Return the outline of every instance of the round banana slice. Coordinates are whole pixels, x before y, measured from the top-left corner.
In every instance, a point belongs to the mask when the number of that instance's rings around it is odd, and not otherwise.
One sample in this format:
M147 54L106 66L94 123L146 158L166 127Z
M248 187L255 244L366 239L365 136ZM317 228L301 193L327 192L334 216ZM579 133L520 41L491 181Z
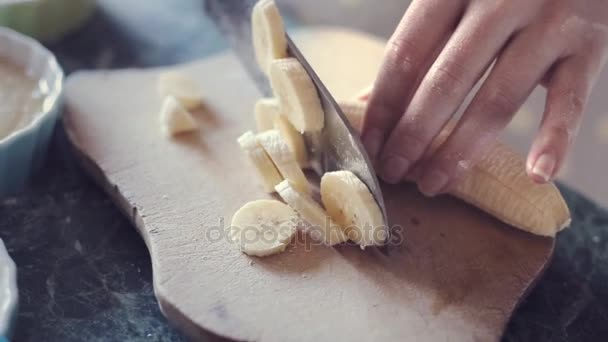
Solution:
M381 245L385 243L388 237L387 228L384 224L381 211L372 195L367 187L356 175L349 171L337 171L324 174L322 178L320 187L321 191L322 201L329 215L342 227L349 239L357 243L363 248L368 246Z
M262 257L279 253L284 251L296 233L299 220L297 213L289 206L275 200L259 200L246 204L235 213L232 219L230 230L230 237L239 247L242 252L248 255Z
M294 185L287 180L274 187L283 200L297 212L303 220L307 223L304 227L304 231L316 241L320 242L326 245L331 246L347 241L348 239L342 228L331 219L322 207L307 194L302 193L297 190Z
M258 173L263 182L264 190L269 193L275 192L274 187L282 181L283 179L268 155L262 146L258 144L257 140L254 133L250 131L248 131L238 138L238 142L242 150L245 152Z
M288 145L277 130L270 130L257 135L257 141L264 149L270 157L272 161L279 171L283 178L291 181L298 190L304 193L310 193L310 189L308 181L302 170L297 162L293 153L290 149Z
M287 116L291 123L300 133L313 132L317 132L323 129L324 125L324 114L320 100L315 86L303 67L297 59L293 58L277 59L271 63L269 79L273 90L280 102L282 112Z
M262 132L274 129L275 121L281 114L279 101L275 98L262 98L257 101L255 105L254 111L256 124L258 132Z
M174 136L183 133L194 131L198 129L198 124L192 116L174 96L168 96L164 98L160 113L160 119L161 129L166 136Z
M294 155L297 161L301 168L305 168L308 167L308 153L306 149L306 145L303 137L284 116L276 116L274 123L275 127L280 133Z
M273 0L261 0L257 2L252 11L252 32L254 49L257 62L261 70L268 76L270 65L273 60L287 57L287 41L283 21L279 11Z
M364 102L356 100L347 100L345 101L340 101L339 105L352 127L360 133L362 129L364 116L368 105Z
M167 96L173 96L185 107L190 110L198 108L202 105L202 100L201 96L202 92L199 86L191 79L181 72L175 71L169 71L161 74L158 79L158 89L159 95L163 98Z

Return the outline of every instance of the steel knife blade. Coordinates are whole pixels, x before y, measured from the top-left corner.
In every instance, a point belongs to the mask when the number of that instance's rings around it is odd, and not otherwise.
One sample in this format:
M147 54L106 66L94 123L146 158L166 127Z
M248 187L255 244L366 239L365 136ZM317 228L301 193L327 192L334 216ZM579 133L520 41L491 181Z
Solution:
M325 122L323 130L317 134L306 134L305 139L309 150L318 164L316 170L320 175L326 172L341 170L347 170L352 172L356 175L367 185L381 209L386 227L388 222L385 204L380 186L372 164L361 142L357 132L351 126L333 97L287 33L288 51L290 56L298 59L312 80L318 92L325 115ZM272 91L267 78L257 65L252 41L251 18L251 12L257 0L206 0L205 10L228 41L239 59L264 96L272 96Z

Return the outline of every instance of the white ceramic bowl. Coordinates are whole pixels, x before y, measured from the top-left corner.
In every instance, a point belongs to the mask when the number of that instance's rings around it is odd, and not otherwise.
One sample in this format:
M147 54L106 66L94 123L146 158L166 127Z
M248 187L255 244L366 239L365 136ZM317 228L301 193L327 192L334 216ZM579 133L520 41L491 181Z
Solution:
M11 329L18 301L18 296L16 276L16 269L14 263L8 254L1 239L0 241L0 341L9 336L11 332Z
M40 167L46 154L48 143L52 135L60 110L61 99L64 75L62 70L53 54L35 40L24 35L7 28L0 28L0 58L23 68L29 76L39 81L41 91L46 95L40 112L35 114L32 120L26 126L11 133L0 140L0 198L21 191L25 186L32 172Z

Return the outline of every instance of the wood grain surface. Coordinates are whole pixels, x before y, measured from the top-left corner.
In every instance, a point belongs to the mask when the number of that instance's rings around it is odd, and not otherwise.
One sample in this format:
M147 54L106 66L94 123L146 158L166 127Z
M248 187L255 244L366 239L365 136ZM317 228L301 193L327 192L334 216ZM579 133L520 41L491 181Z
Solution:
M232 214L247 201L269 197L253 175L235 140L243 132L254 127L252 107L259 94L235 58L227 53L179 67L201 83L207 107L195 113L202 126L201 132L171 140L164 138L158 124L158 112L161 101L156 94L156 80L161 69L77 73L68 80L66 90L67 112L64 121L69 135L87 171L98 180L122 210L130 217L147 244L153 264L155 292L165 315L194 339L203 340L212 334L237 340L258 341L405 341L498 341L512 312L548 263L555 240L530 235L507 226L473 208L449 197L431 200L420 196L412 186L384 186L384 191L391 223L398 233L388 256L346 245L332 248L313 245L301 235L284 254L262 259L246 257L226 237ZM296 38L330 90L338 98L353 95L372 81L383 51L383 42L356 32L327 29L306 32ZM330 40L334 54L323 50Z

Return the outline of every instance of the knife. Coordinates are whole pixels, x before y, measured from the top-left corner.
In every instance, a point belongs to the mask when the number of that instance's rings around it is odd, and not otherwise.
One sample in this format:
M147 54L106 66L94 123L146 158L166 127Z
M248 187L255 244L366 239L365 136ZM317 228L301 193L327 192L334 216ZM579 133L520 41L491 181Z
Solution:
M360 178L369 188L381 210L384 220L385 227L388 227L387 213L381 189L372 164L363 146L357 133L350 124L330 93L287 33L288 54L300 62L312 80L318 92L325 115L325 122L323 130L319 133L313 134L305 134L306 146L316 162L314 169L321 176L326 172L341 170L347 170L352 172ZM241 62L264 96L269 96L273 95L267 76L261 71L256 62L254 49L252 43L251 18L252 8L258 0L206 0L205 7L206 12L229 42Z

